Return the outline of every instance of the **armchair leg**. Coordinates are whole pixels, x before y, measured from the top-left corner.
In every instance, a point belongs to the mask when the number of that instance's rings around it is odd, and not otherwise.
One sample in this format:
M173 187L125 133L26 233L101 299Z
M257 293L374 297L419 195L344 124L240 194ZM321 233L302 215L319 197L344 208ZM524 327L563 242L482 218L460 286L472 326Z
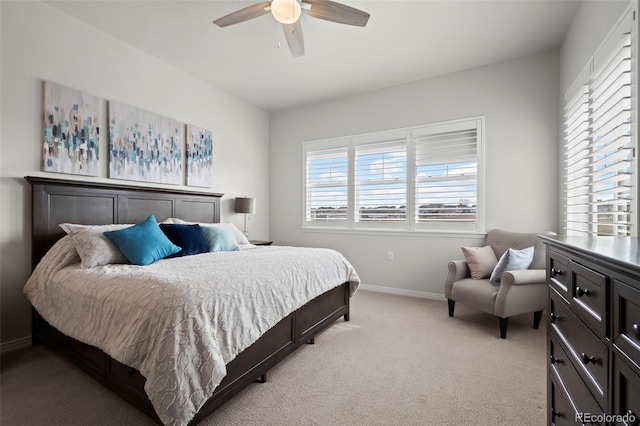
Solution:
M499 317L500 332L500 336L502 339L506 339L506 335L507 331L508 323L509 318L505 318Z
M541 321L543 310L534 312L534 316L533 327L534 329L538 329Z
M450 299L447 299L448 303L448 308L449 316L452 317L453 317L455 305L455 301Z

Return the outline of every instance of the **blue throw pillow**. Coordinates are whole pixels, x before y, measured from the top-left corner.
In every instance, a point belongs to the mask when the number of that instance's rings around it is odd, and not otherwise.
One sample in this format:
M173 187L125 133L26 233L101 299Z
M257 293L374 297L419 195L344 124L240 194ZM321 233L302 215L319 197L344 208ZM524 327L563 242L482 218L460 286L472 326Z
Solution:
M104 232L103 234L112 241L129 261L134 264L142 266L148 265L160 259L179 252L181 248L170 241L161 230L156 221L155 216L151 215L145 220L133 226L119 230Z
M209 251L209 245L199 225L197 224L192 225L180 224L160 224L160 228L169 239L173 243L181 247L183 249L174 255L176 257L193 255L200 253L204 253Z
M239 251L235 236L227 229L221 227L211 226L202 226L201 228L209 245L209 252L224 251Z

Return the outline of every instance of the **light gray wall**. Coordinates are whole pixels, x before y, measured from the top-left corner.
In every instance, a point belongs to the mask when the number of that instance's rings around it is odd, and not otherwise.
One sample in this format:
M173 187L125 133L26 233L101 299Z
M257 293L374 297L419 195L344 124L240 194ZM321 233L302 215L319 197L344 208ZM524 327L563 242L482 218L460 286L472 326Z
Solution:
M21 291L30 273L31 204L29 187L23 177L27 175L46 175L59 178L106 180L107 152L107 98L211 130L214 136L214 181L211 191L224 193L221 215L223 221L232 221L242 227L243 216L233 213L233 197L244 195L258 197L258 214L250 216L249 229L253 238L268 239L269 188L268 183L269 115L263 111L240 100L83 23L43 3L1 1L0 5L1 23L1 67L0 222L0 240L1 342L7 342L30 335L30 306ZM100 179L40 172L43 120L43 84L45 80L51 81L101 96L101 168Z
M460 246L481 244L477 238L449 236L412 236L306 232L302 231L302 142L424 124L481 115L485 116L486 194L486 229L499 228L525 232L557 231L558 189L557 157L558 137L558 52L554 51L520 59L438 77L303 108L273 114L271 119L270 154L271 210L270 235L279 244L337 248L352 262L366 285L385 287L405 294L442 295L448 260L461 258ZM387 251L394 251L394 261L387 261Z

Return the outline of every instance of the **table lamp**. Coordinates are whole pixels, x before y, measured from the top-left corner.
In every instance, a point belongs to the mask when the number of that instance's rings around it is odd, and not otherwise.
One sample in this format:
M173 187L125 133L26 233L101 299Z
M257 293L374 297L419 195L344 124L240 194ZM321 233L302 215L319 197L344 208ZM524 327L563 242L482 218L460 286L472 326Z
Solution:
M247 223L247 214L251 214L255 213L255 198L243 197L235 197L235 213L244 213L244 227L243 231L246 237L248 233L246 229Z

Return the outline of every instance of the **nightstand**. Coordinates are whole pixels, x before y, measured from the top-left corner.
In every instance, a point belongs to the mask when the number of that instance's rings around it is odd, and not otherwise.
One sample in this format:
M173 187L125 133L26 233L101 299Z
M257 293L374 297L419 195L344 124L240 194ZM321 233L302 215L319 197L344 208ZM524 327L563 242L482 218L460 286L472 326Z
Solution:
M249 240L249 243L259 246L268 246L273 244L273 242L272 241L254 240Z

